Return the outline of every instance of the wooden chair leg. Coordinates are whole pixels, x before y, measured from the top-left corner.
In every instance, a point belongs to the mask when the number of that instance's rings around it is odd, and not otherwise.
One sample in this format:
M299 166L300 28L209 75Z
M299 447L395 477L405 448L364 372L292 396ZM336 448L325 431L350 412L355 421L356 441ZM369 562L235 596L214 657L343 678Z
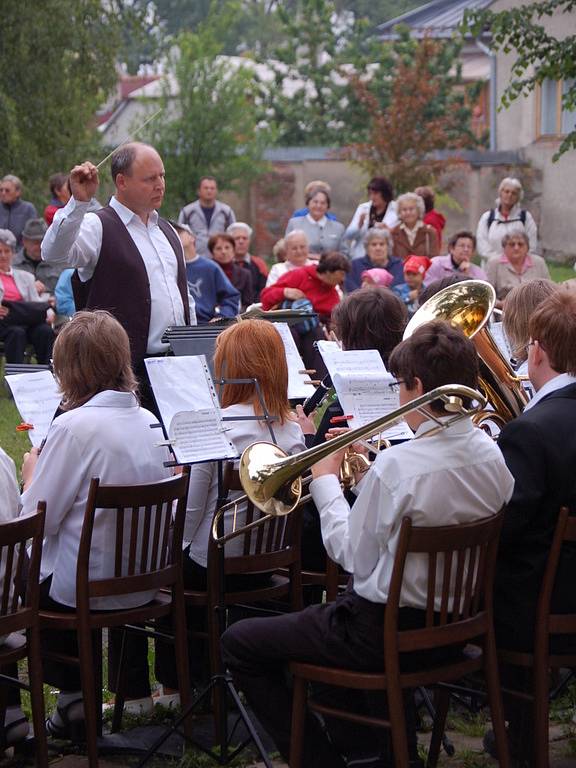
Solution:
M173 620L174 646L176 658L178 680L181 708L183 712L188 708L191 702L191 692L189 668L188 645L186 614L183 599L174 598L173 611L172 610ZM188 717L184 720L183 729L185 734L188 738L192 738L192 718Z
M543 654L535 654L533 674L533 718L534 740L534 768L549 768L549 679L548 656Z
M28 631L28 666L30 690L30 695L35 744L36 764L37 768L48 768L48 755L45 724L45 713L43 689L43 675L38 628L34 627Z
M497 654L493 632L488 632L484 646L484 669L486 681L488 701L490 708L492 723L495 739L499 765L503 768L509 768L510 763L508 739L505 724L499 677Z
M96 690L92 634L89 628L85 628L78 624L78 643L81 681L82 685L85 719L87 752L89 768L98 768L97 731L98 714L96 710L97 695ZM102 684L99 679L98 684Z
M395 768L409 768L409 758L405 716L404 711L404 701L401 687L396 685L389 680L387 691L388 700L389 718L391 729L391 733L394 756L394 764Z
M293 694L291 728L290 757L290 768L301 768L302 763L302 759L306 713L306 705L307 683L305 679L298 677L293 677Z
M114 706L111 729L112 733L120 731L122 722L123 712L125 701L126 673L127 657L126 659L127 636L127 631L124 627L122 630L122 639L118 664L118 670L115 683Z
M435 714L431 739L426 766L426 768L434 768L437 764L442 746L442 738L445 731L446 722L449 709L450 699L450 692L445 689L439 688L435 690L434 699L434 706Z

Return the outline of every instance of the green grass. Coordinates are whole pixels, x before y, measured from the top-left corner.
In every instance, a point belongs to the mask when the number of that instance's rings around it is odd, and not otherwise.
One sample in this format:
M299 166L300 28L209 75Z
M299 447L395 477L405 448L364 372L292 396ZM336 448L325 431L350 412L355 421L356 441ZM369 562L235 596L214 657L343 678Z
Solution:
M12 399L10 397L2 374L0 386L0 445L14 461L19 472L24 452L30 451L31 443L26 433L16 432L16 426L22 421Z
M576 279L576 272L573 267L564 265L560 265L548 263L551 279L556 282L563 282L569 279Z

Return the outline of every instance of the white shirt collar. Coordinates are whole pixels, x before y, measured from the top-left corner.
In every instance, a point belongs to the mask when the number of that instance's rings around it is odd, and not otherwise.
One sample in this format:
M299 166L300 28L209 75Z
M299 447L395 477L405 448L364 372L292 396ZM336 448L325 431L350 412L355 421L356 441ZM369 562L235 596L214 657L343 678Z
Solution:
M475 428L470 418L464 417L458 421L445 428L455 434L463 434ZM419 437L434 429L438 426L436 422L432 420L427 420L419 425L415 433L415 437ZM455 416L452 415L437 416L443 423Z
M549 380L536 392L533 398L529 401L524 410L527 411L539 402L546 396L551 393L572 384L576 384L576 377L568 373L562 373Z
M112 196L110 200L110 205L117 213L124 224L126 226L135 218L141 221L139 215L118 201L116 197ZM153 211L149 214L148 221L148 226L153 226L157 224L158 220L158 211Z
M138 400L133 392L124 392L112 390L105 390L96 394L81 407L110 407L123 408L138 407Z
M321 228L325 227L327 221L326 216L324 216L320 219L318 221L314 220L310 214L309 213L305 216L309 222L318 226Z

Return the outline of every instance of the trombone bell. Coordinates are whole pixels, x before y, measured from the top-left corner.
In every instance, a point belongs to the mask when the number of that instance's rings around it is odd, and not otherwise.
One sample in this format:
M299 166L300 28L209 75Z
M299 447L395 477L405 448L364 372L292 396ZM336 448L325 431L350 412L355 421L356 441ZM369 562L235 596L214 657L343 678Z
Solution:
M282 466L282 460L289 459L289 455L279 447L269 442L258 442L245 449L240 460L239 473L242 486L248 497L256 507L267 514L278 516L289 514L297 505L302 495L302 481L300 475L294 478L288 476L288 471Z

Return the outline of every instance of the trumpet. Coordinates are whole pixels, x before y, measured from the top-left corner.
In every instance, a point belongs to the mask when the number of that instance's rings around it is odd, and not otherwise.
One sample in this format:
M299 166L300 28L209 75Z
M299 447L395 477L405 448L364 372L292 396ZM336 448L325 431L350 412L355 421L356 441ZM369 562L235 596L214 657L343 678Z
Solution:
M239 470L240 480L245 493L253 504L264 513L274 516L288 515L298 505L302 492L302 474L320 460L365 438L378 434L402 419L415 410L435 422L436 426L422 436L429 436L447 428L456 422L482 411L487 403L486 398L474 389L463 385L454 384L440 386L385 415L363 426L343 434L325 443L313 447L293 456L289 455L279 447L269 442L257 442L247 447L242 453ZM447 418L441 418L425 407L435 401L442 401L445 411L452 415ZM472 403L468 408L464 406L465 401Z

